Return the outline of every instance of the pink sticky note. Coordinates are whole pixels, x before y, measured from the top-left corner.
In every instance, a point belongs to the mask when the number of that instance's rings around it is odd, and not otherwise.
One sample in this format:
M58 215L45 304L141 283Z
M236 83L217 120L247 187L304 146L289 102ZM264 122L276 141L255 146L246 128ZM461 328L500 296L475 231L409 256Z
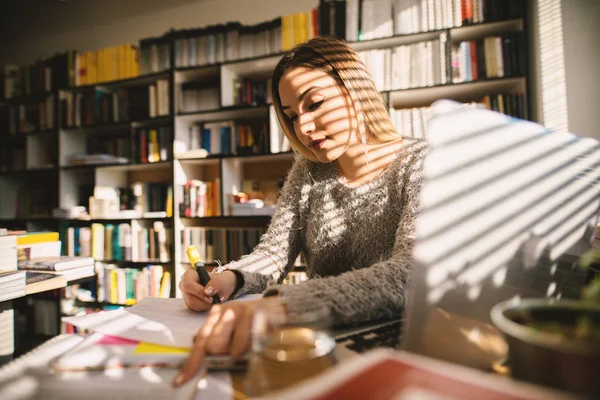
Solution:
M135 341L127 339L114 336L106 335L102 335L102 336L96 343L96 344L107 345L135 345L139 344L139 341Z

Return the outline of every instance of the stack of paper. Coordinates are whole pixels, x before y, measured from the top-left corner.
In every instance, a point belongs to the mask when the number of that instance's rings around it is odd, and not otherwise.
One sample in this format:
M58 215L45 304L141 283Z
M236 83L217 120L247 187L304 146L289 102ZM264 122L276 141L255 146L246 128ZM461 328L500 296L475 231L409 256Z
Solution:
M189 310L181 298L160 298L146 297L132 307L81 316L63 318L64 322L96 333L82 346L56 360L54 367L58 370L74 370L129 366L151 365L178 366L185 360L192 346L193 338L206 320L207 313L199 313ZM247 358L233 358L226 356L208 356L206 360L206 367L210 369L244 369L247 364ZM246 296L247 300L257 296Z

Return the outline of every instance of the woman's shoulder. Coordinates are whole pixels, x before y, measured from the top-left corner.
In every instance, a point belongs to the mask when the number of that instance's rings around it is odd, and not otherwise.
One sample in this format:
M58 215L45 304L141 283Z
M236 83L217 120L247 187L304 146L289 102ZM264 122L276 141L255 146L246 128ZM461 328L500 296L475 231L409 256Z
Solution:
M404 142L404 147L403 151L407 154L417 158L418 159L423 159L427 152L428 148L428 144L425 139L409 137L405 137Z

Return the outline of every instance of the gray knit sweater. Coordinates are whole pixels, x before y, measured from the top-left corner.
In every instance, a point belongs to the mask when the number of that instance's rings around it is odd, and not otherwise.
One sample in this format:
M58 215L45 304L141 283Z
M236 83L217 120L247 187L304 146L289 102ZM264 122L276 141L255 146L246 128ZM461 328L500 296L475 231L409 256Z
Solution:
M289 173L279 199L277 209L266 233L252 253L220 268L219 271L234 269L240 271L244 278L244 285L236 295L276 291L286 297L288 310L303 312L306 301L317 301L329 307L335 325L344 324L399 315L405 302L411 266L411 254L421 181L422 162L427 148L424 141L407 138L403 148L384 173L374 180L357 187L350 187L341 182L333 165L312 162L302 157L298 157ZM296 285L280 285L292 267L300 251L306 259L309 280Z

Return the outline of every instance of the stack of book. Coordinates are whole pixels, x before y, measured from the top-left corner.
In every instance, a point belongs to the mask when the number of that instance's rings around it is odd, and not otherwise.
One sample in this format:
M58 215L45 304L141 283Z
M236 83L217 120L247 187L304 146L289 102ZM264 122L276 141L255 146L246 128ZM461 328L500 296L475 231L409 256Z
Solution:
M24 296L25 294L26 279L25 272L21 271L0 271L0 302L5 301Z
M89 257L61 256L61 243L58 232L40 232L38 233L29 233L23 236L17 237L18 269L28 271L27 277L28 283L34 284L38 287L50 285L55 285L50 282L42 283L46 280L50 280L51 275L62 275L67 282L95 275L94 264L94 259ZM42 276L31 273L31 271L43 272L46 279L42 279ZM51 282L59 282L60 280L55 279Z
M42 271L47 274L63 275L68 282L92 276L95 274L94 265L94 260L92 257L72 256L57 256L53 257L40 258L24 261L19 261L18 267L22 270Z

